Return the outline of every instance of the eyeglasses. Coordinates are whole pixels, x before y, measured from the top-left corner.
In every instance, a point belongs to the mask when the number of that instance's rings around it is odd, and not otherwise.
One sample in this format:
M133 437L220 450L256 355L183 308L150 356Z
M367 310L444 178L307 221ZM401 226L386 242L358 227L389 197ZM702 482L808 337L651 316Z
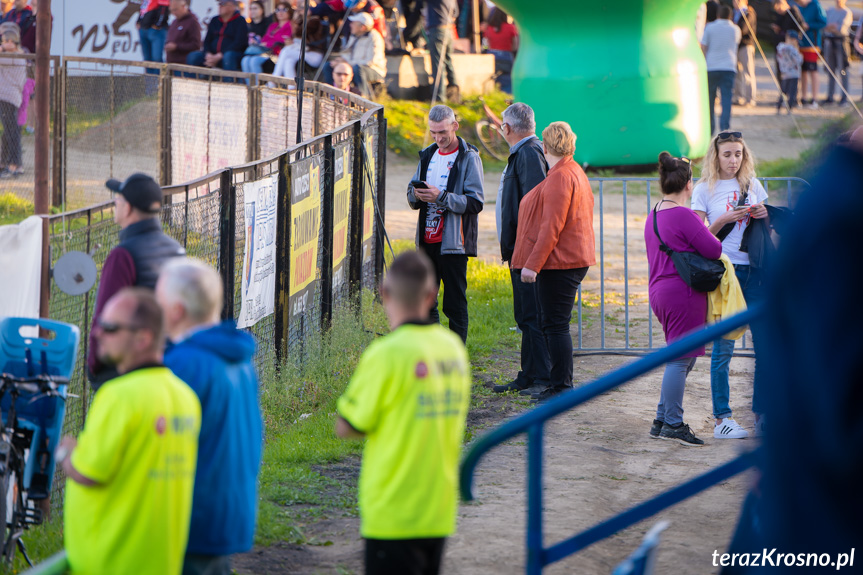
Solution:
M110 334L116 333L123 330L132 331L136 331L142 329L137 326L124 325L116 323L109 322L99 319L97 325L101 331L105 333Z
M727 140L733 138L738 139L742 139L742 133L738 131L739 132L722 132L717 135L718 141L722 141Z
M276 7L275 12L288 12L288 9L283 7L279 8L277 8Z

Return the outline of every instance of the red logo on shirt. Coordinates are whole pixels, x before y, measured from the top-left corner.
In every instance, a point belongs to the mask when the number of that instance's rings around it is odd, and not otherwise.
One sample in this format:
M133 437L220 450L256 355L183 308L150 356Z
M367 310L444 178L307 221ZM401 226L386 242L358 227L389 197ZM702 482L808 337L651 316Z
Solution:
M164 416L160 416L156 421L155 426L156 431L158 435L162 435L165 433L167 426L166 418Z
M425 378L428 374L428 368L425 362L420 361L416 366L415 370L415 374L417 378Z

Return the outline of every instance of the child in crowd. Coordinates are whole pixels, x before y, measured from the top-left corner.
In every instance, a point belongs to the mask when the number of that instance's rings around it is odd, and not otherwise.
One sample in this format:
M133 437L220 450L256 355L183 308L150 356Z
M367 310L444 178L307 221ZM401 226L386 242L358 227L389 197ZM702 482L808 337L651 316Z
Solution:
M18 122L19 109L22 103L22 94L26 79L26 61L22 59L6 57L0 57L0 122L3 126L2 147L2 156L0 156L0 179L8 179L23 174L21 142L21 134ZM22 53L20 46L20 34L16 29L8 28L1 33L0 51L4 54L18 54Z
M803 61L803 57L798 48L798 33L794 31L788 31L784 42L780 42L776 50L776 56L781 76L781 93L777 105L777 113L781 113L784 99L789 115L792 108L797 107L797 89Z

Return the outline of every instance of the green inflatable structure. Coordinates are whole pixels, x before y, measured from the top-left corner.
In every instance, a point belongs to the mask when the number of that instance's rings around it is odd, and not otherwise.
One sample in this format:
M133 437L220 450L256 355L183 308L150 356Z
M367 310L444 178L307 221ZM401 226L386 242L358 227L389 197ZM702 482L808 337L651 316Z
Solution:
M665 150L676 156L702 157L710 141L705 62L695 33L695 17L702 0L494 0L517 21L521 33L519 52L512 75L515 100L529 104L535 111L538 132L553 121L563 120L569 123L577 135L576 160L593 166L611 166L655 163L660 152Z

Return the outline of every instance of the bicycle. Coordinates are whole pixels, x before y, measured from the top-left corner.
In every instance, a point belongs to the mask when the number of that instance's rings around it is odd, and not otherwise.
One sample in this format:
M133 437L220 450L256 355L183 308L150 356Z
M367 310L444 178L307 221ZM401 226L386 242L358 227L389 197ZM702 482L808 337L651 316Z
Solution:
M20 551L28 564L33 566L21 536L32 525L40 525L43 520L42 511L32 503L48 496L37 499L28 497L30 492L25 486L26 469L33 443L35 429L22 425L18 418L18 401L23 395L27 400L27 405L35 403L43 398L55 397L66 400L59 386L68 384L69 378L43 374L27 377L17 377L4 372L0 376L0 398L10 397L8 411L0 433L0 517L6 520L1 554L5 557L7 564L12 565L16 549ZM41 450L36 453L39 475L45 476L51 453ZM30 489L34 488L35 471L31 474Z
M483 98L479 98L484 108L485 118L478 121L475 126L477 136L482 146L491 156L500 161L507 162L509 155L509 146L502 134L502 122L486 103Z

